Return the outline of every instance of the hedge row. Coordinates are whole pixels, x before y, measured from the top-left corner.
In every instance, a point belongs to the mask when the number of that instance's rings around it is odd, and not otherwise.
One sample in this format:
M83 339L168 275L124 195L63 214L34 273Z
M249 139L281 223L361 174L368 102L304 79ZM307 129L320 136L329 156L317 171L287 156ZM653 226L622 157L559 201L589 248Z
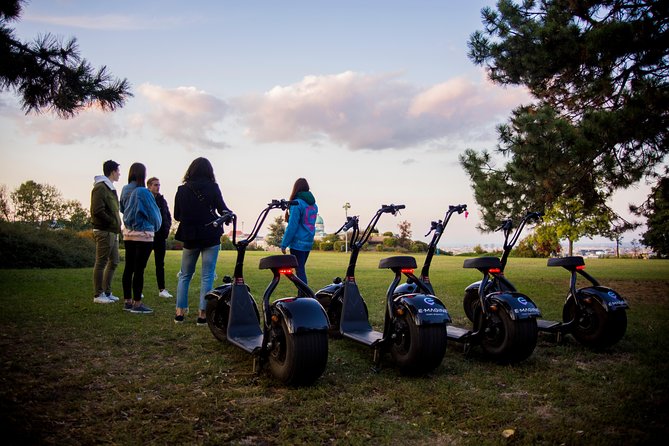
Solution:
M6 269L11 268L70 268L93 267L95 259L95 243L88 237L83 237L71 230L62 230L40 229L28 224L18 223L0 222L0 268Z

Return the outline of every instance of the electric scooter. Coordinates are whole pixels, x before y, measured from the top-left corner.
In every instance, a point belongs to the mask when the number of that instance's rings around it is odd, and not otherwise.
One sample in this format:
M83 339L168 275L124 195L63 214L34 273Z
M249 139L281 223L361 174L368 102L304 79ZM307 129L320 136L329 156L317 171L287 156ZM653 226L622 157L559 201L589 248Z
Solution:
M601 286L597 280L585 271L585 263L582 256L568 256L570 257L548 259L547 266L552 267L562 267L571 273L570 287L563 308L562 322L537 319L538 331L556 334L559 343L566 334L571 334L578 342L587 347L595 349L600 349L608 347L619 341L625 333L627 324L627 318L625 310L629 308L627 302L615 291L607 287ZM521 231L528 221L539 219L543 214L536 212L530 212L523 218L510 242L508 241L512 228L512 220L508 219L502 222L500 229L504 230L505 240L504 249L501 262L503 271L511 250L515 244ZM576 289L578 274L589 281L592 286ZM471 315L471 295L465 296L465 311L469 310L468 316ZM504 286L508 284L501 281L500 285Z
M450 205L443 220L436 221L432 221L430 231L424 236L426 237L434 232L433 236L429 244L426 256L421 270L421 274L418 281L430 290L430 294L435 294L429 278L429 271L432 259L437 249L437 245L449 221L454 213L462 214L463 212L467 217L467 204ZM408 279L407 282L397 287L395 291L395 295L413 293L418 291L419 287L415 281Z
M262 302L263 316L262 321L257 306L244 280L243 269L245 253L248 246L256 237L270 210L275 209L285 210L297 202L284 200L273 200L261 213L247 239L236 241L236 216L231 213L223 216L213 223L218 225L231 221L233 225L233 243L237 251L237 257L233 278L226 276L223 280L224 284L210 291L207 295L206 319L212 333L219 341L226 341L251 354L254 359L254 370L257 374L267 362L274 377L288 385L308 385L317 380L325 370L328 354L328 320L325 311L315 298L313 291L293 273L293 268L297 267L297 261L294 255L278 255L261 258L258 268L271 270L273 277L264 294ZM298 296L278 299L270 304L270 297L277 286L282 275L291 281L298 290Z
M518 240L522 231L527 223L534 220L539 220L543 214L538 212L528 212L520 223L512 237L511 232L513 228L513 221L509 219L503 221L500 227L494 231L503 231L504 237L504 242L502 254L500 260L500 271L497 275L495 280L486 285L490 287L489 292L516 292L516 287L505 277L504 272L511 250ZM477 306L479 290L481 282L474 282L465 289L465 295L463 301L463 307L466 315L470 321L474 321L474 307ZM538 312L535 316L539 316Z
M392 359L403 374L418 375L427 373L438 367L442 360L446 349L446 325L450 320L450 316L441 301L431 293L429 288L422 284L413 274L416 264L415 258L408 256L394 256L380 260L379 267L390 269L396 275L386 294L383 332L374 330L368 320L368 309L355 281L355 268L360 251L368 240L381 215L385 213L396 214L404 205L382 205L363 232L359 232L359 220L357 216L349 217L346 222L337 232L352 230L350 260L344 281L336 277L334 282L316 293L316 297L326 310L331 323L331 334L344 337L373 348L375 370L379 370L382 358L385 353L390 353ZM396 295L395 290L403 275L416 282L421 292Z
M535 319L540 313L530 298L510 287L503 292L492 292L488 284L502 280L500 260L495 257L483 257L474 259L467 259L464 263L464 268L475 268L482 272L484 276L482 281L471 287L475 292L471 305L474 316L470 318L474 323L471 329L450 325L446 328L448 339L463 344L467 353L475 345L480 345L486 355L501 363L513 363L521 361L530 356L536 346L537 338L537 329ZM450 206L443 220L431 223L431 228L427 235L434 231L421 273L420 282L430 287L429 272L431 261L444 230L454 213L460 214L467 211L467 205ZM414 287L416 283L407 283L400 287L401 292L408 291Z
M619 341L625 335L627 324L627 318L626 311L629 307L626 301L615 291L607 287L602 286L589 274L584 271L585 265L583 257L575 256L548 259L547 267L562 267L571 272L570 288L563 309L563 322L537 320L539 330L544 332L555 333L559 343L565 334L570 333L580 344L593 349L601 349L609 347ZM577 273L590 282L592 286L576 289Z

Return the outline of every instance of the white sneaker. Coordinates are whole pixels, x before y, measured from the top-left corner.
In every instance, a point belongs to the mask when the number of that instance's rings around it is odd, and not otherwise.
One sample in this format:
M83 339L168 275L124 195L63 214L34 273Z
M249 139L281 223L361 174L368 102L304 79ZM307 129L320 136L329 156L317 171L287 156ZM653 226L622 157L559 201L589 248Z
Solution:
M172 295L171 295L167 289L163 289L159 294L159 297L167 298L171 298L174 296Z
M113 302L118 302L120 298L114 295L110 292L111 293L106 294L106 297Z
M113 303L114 303L114 301L109 299L105 294L101 294L100 296L96 297L93 299L94 303L106 304Z

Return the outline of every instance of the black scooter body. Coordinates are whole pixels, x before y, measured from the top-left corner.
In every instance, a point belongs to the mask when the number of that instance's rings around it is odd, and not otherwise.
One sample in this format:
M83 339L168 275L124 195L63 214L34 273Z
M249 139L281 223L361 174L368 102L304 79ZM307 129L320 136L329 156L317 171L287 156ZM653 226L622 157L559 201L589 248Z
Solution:
M600 285L597 280L585 271L585 261L580 255L561 258L552 258L548 260L547 267L562 267L571 272L570 289L563 307L562 322L546 320L537 320L539 331L557 334L559 342L565 334L571 334L582 344L594 349L609 347L621 339L626 330L627 320L626 311L629 307L628 303L613 289ZM591 286L576 289L577 274L581 276L590 282Z
M393 270L395 277L386 294L386 299L383 331L375 331L369 322L367 306L355 281L355 267L360 250L367 241L381 214L389 212L394 214L404 206L384 206L378 211L363 233L359 233L357 217L351 217L338 232L353 228L351 256L345 279L336 278L333 283L316 292L316 298L325 307L331 322L331 334L336 337L344 337L373 348L375 364L378 370L383 353L389 352L402 371L408 374L422 374L430 371L441 363L446 347L445 325L451 320L443 303L424 288L422 292L398 295L396 291L402 275L417 280L413 274L416 265L415 258L408 256L398 256L382 259L378 267Z
M264 364L268 363L274 376L288 385L311 384L320 376L326 367L328 350L327 333L329 326L327 315L320 304L315 300L313 291L293 273L293 268L297 267L297 261L294 255L276 255L260 259L259 268L271 270L273 277L263 296L263 317L261 318L257 304L243 278L243 267L245 252L248 245L256 236L270 209L280 208L284 210L293 203L285 200L273 200L261 214L248 238L239 242L233 237L233 243L237 249L237 258L233 280L226 276L223 284L207 293L207 322L213 335L221 341L226 341L253 355L255 372L259 371ZM270 298L283 275L298 288L298 297L280 298L270 303ZM236 231L236 217L231 213L232 226L234 235Z
M484 279L469 287L473 293L478 309L471 329L451 325L447 326L447 340L463 343L467 352L474 345L480 345L487 354L498 362L507 363L517 362L526 359L532 352L536 344L537 333L535 319L540 314L539 310L531 299L513 288L497 292L490 293L490 284L504 279L501 273L501 263L497 257L484 257L464 260L463 268L476 268L483 273ZM422 286L432 291L433 289L429 279L429 269L439 241L453 213L466 213L468 207L463 204L449 207L443 221L432 222L430 230L426 236L434 231L423 266L420 279L408 281L397 289L399 293L411 292Z

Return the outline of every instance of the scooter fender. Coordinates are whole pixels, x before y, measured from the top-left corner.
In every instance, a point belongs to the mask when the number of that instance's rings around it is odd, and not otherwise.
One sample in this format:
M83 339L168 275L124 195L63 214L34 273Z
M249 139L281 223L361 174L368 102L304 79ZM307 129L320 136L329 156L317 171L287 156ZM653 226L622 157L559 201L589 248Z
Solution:
M414 283L403 283L396 287L396 288L393 294L393 297L398 297L403 295L417 293L419 290L418 286Z
M273 309L279 312L286 321L287 328L290 334L296 334L313 331L327 331L329 328L329 323L327 315L323 308L316 299L302 297L304 298L285 298L276 300L272 305Z
M395 306L402 305L407 308L413 319L416 325L446 324L451 322L451 318L446 308L443 304L436 296L424 294L408 294L399 296L394 299Z
M315 294L315 298L324 308L328 308L329 305L336 293L340 291L343 287L343 281L338 283L333 283L319 290Z
M231 284L224 284L209 291L205 296L205 299L208 300L217 299L221 299L222 297L230 294L232 286Z
M481 283L481 281L478 281L471 284L465 288L465 295L468 291L469 292L472 290L478 293L479 288Z
M582 300L588 298L592 298L598 302L602 306L605 311L611 311L624 310L629 308L628 304L615 290L602 286L592 286L577 290L576 294L576 298Z
M513 320L541 317L541 313L537 306L530 298L523 294L518 292L494 292L486 296L486 300L489 305L493 303L500 304Z

